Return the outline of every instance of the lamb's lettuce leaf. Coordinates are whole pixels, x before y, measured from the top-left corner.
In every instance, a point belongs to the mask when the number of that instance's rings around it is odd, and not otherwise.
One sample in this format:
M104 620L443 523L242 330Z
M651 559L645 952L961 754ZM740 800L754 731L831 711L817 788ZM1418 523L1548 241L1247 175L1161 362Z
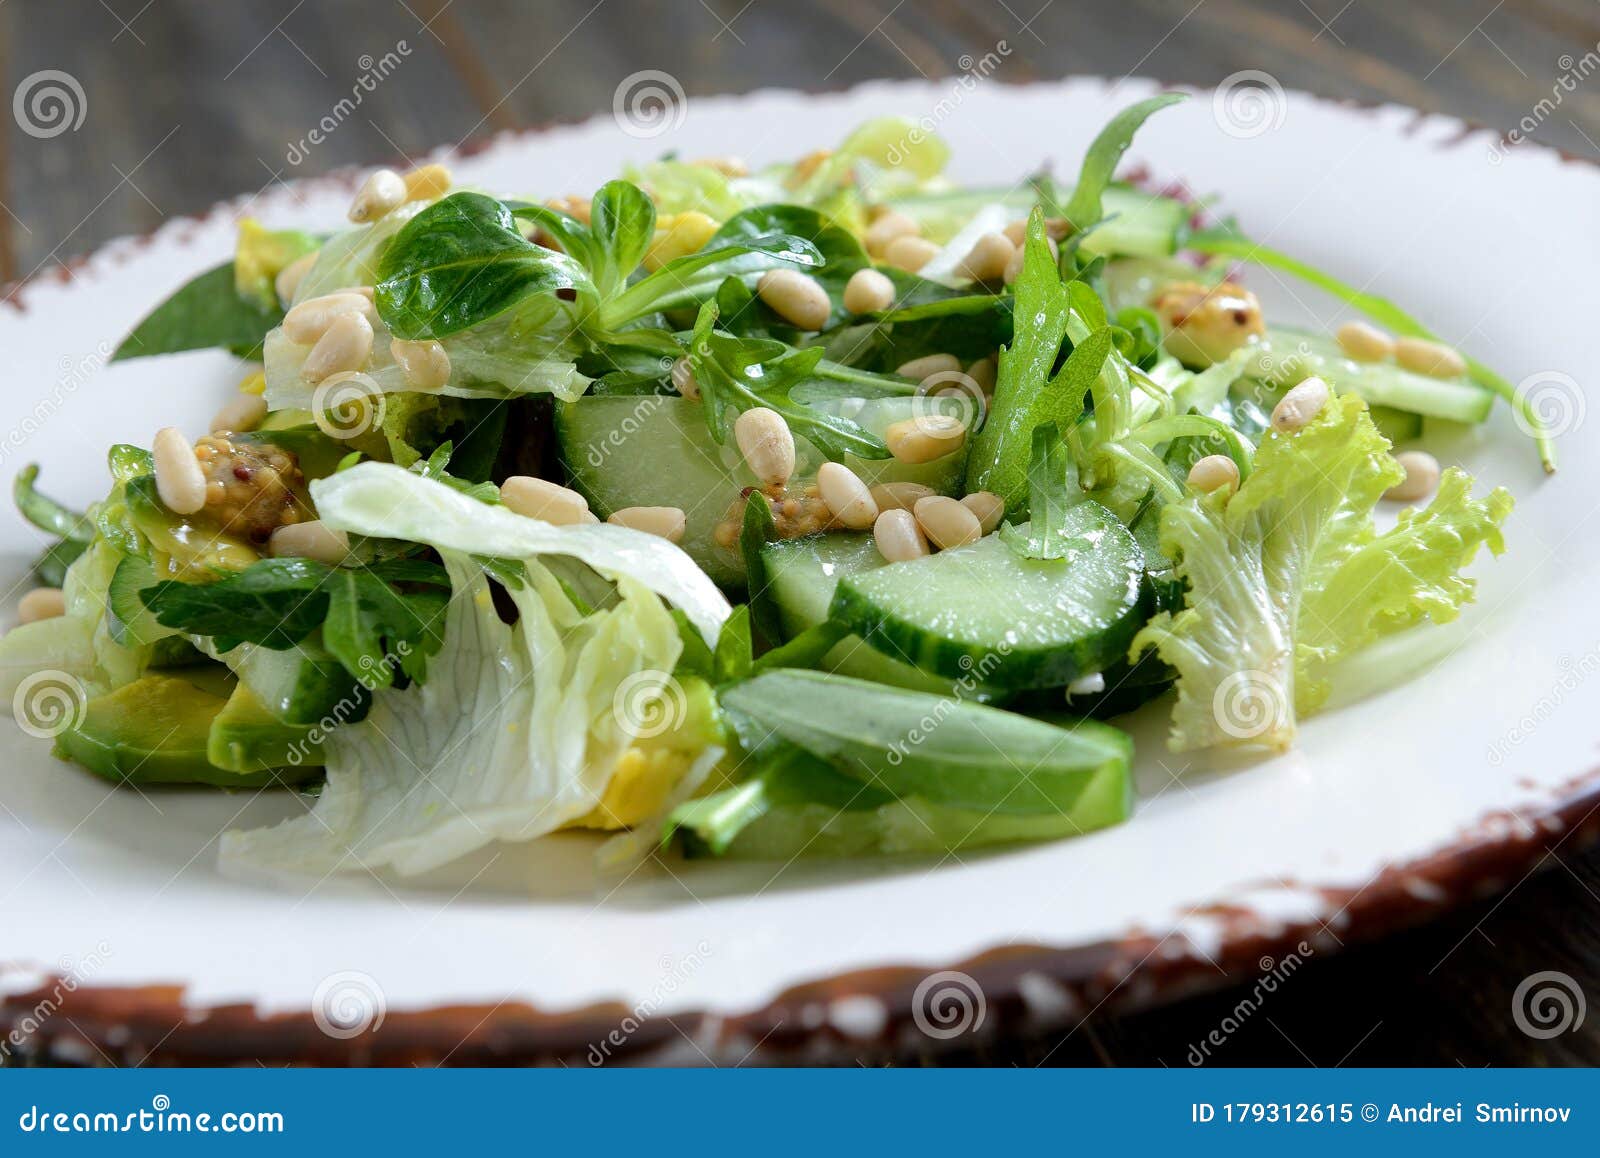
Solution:
M1188 588L1184 610L1157 614L1133 641L1133 657L1152 647L1180 674L1170 744L1176 751L1248 744L1283 750L1294 741L1297 716L1314 711L1328 696L1320 669L1383 635L1426 621L1448 622L1472 596L1474 584L1459 573L1484 544L1497 555L1503 546L1499 529L1513 502L1498 488L1481 501L1469 498L1470 478L1451 470L1429 508L1403 515L1398 526L1379 535L1372 514L1381 494L1405 477L1359 397L1335 396L1311 424L1297 433L1269 432L1255 454L1254 468L1231 499L1224 490L1171 503L1162 512L1159 542Z

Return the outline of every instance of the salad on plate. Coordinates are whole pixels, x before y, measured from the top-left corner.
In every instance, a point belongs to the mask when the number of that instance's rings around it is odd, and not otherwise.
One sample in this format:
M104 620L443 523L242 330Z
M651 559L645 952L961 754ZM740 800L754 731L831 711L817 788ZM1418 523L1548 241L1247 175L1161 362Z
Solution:
M1499 395L1555 468L1538 416L1493 372L1390 302L1251 240L1201 202L1112 178L1138 127L1180 94L1126 108L1095 138L1076 173L962 188L943 177L948 148L908 119L867 122L835 148L752 171L734 160L669 157L628 170L589 197L505 197L458 185L444 165L377 171L360 186L345 226L324 234L241 223L234 260L197 276L128 334L115 360L224 348L249 365L234 399L201 431L185 417L108 452L110 492L85 513L39 491L37 466L15 478L25 518L50 536L19 624L0 639L5 697L26 727L84 770L138 790L291 788L305 812L277 825L225 834L224 866L273 874L424 873L492 843L588 829L604 864L631 864L667 846L698 857L798 857L945 852L988 844L1063 839L1129 820L1135 799L1132 741L1116 718L1154 700L1175 751L1240 747L1269 754L1294 744L1298 721L1374 678L1346 662L1458 616L1475 584L1462 572L1483 547L1500 552L1512 502L1419 448L1437 432L1484 422ZM1254 263L1342 298L1353 315L1333 333L1275 325L1239 266ZM27 726L46 686L56 688L57 726Z

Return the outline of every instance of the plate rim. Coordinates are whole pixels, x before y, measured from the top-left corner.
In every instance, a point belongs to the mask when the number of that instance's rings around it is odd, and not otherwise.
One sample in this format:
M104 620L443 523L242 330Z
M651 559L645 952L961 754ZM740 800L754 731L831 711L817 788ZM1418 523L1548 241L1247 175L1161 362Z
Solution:
M965 1050L1009 1037L1046 1034L1098 1012L1128 1013L1233 984L1308 946L1318 957L1423 923L1474 900L1497 895L1546 867L1556 847L1575 851L1600 842L1600 766L1553 789L1550 802L1487 811L1452 840L1421 856L1385 863L1361 886L1297 882L1296 887L1327 900L1334 914L1284 920L1221 898L1180 913L1219 919L1222 930L1208 952L1177 928L1161 937L1135 925L1116 937L1061 945L1027 944L996 947L942 967L886 964L833 974L787 988L755 1009L731 1015L702 1009L642 1016L619 1000L549 1011L518 1000L387 1012L360 1033L339 1037L324 1031L311 1011L264 1013L248 1002L192 1006L183 983L124 986L88 986L61 972L34 973L36 986L0 989L0 1034L8 1057L58 1064L212 1065L251 1058L268 1064L375 1065L685 1064L690 1065L828 1063ZM288 182L270 191L224 199L200 213L172 217L145 231L116 238L0 286L0 305L25 314L27 289L40 282L71 284L103 262L124 262L159 236L191 232L246 204L275 204L309 189L354 189L365 166L351 165ZM1504 143L1506 134L1479 122L1390 102L1335 98L1291 88L1286 96L1367 116L1398 109L1412 118L1407 135L1429 122L1456 128L1434 148L1456 149L1485 133ZM983 1013L960 1034L927 1033L931 981L977 987ZM603 115L553 119L418 154L429 162L466 158L555 131L604 121ZM1208 94L1216 87L1169 83L1155 78L1072 76L1001 83L1019 89L1120 85L1131 79L1167 91ZM701 101L736 101L764 95L822 97L886 83L876 80L841 86L761 89L696 97ZM1515 149L1600 168L1600 160L1526 138Z

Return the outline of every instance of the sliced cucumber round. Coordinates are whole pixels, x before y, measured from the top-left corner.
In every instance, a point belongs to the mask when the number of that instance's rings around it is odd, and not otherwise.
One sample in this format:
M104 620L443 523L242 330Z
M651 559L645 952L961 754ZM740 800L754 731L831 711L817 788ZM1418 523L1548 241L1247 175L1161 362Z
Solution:
M762 551L764 593L774 601L785 637L791 639L828 619L830 603L839 580L887 566L871 535L838 533L770 543ZM969 690L965 684L926 671L865 645L858 635L848 635L822 658L819 666L825 670L891 686L982 700L994 698L997 690L978 686Z
M714 538L717 525L726 519L744 487L758 484L731 440L719 446L710 437L701 403L666 395L586 396L556 408L556 428L561 458L575 488L585 495L596 515L602 518L623 507L669 505L685 510L687 527L680 545L719 585L744 583L744 563L738 547L719 547ZM965 470L965 450L927 464L907 465L893 459L863 460L847 455L844 463L869 483L904 480L919 482L945 494L959 493ZM815 408L845 415L881 437L890 424L925 410L935 400L894 397L830 399L813 404ZM796 438L796 480L809 479L825 459L804 438Z
M1092 544L1066 558L1041 560L1021 557L997 534L973 544L841 579L832 600L829 614L887 654L902 655L918 667L952 678L976 679L1010 689L1060 686L1124 658L1134 634L1151 613L1153 598L1144 574L1142 553L1128 530L1101 505L1084 501L1068 511L1067 532Z

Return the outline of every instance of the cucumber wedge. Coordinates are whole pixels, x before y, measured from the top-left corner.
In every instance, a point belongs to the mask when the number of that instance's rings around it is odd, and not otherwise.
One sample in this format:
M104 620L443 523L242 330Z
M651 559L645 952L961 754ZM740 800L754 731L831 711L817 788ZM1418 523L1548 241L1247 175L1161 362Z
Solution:
M719 447L710 437L701 404L674 395L586 396L556 408L556 429L561 457L574 487L586 496L595 514L603 519L623 507L669 505L684 509L687 527L680 545L717 583L727 586L744 583L745 567L737 545L720 547L714 537L716 526L727 518L743 488L758 484L731 440ZM921 482L941 493L957 493L965 472L964 449L931 463L912 466L890 459L869 461L846 456L845 463L868 483L897 480ZM815 408L844 414L880 436L890 424L927 409L929 401L898 397L868 399L848 398L814 402ZM810 478L824 459L804 438L796 438L796 481Z
M1143 555L1131 534L1109 511L1094 502L1083 502L1069 511L1066 533L1087 538L1095 545L1066 559L1037 560L1020 557L996 534L974 544L842 579L835 592L829 614L882 651L906 657L917 666L952 678L968 677L1010 689L1060 686L1123 659L1134 634L1152 611L1153 597L1143 570Z
M785 638L791 639L827 620L834 589L842 577L865 573L887 566L871 535L838 533L770 543L761 551L762 583L776 605ZM821 669L892 686L977 699L994 699L998 689L968 686L970 681L957 682L923 670L866 645L858 635L848 635L837 644L819 661Z

